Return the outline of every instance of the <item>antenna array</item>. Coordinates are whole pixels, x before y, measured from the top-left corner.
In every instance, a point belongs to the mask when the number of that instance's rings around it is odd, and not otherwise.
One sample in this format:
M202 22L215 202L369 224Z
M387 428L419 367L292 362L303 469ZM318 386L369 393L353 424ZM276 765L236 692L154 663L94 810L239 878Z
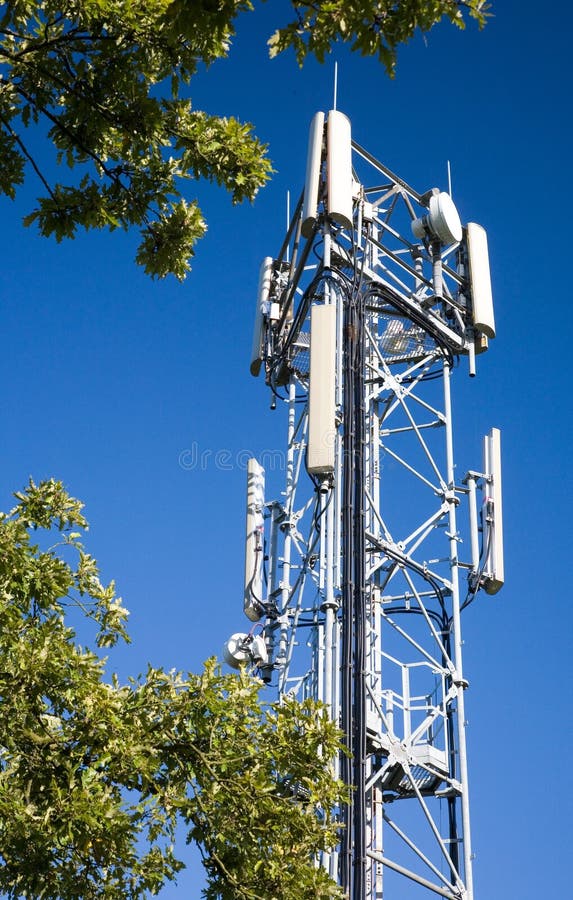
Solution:
M351 805L342 810L341 847L321 861L353 900L407 900L425 890L453 900L473 900L462 654L461 613L482 587L494 594L503 584L499 430L486 437L484 471L470 471L462 483L456 482L450 383L455 359L466 357L471 375L495 330L485 231L478 224L463 226L449 194L433 189L420 194L352 140L349 119L335 110L316 114L311 124L305 186L277 257L263 260L259 281L251 373L264 371L266 382L287 410L286 484L281 500L264 501L264 471L254 459L249 467L245 609L255 631L232 635L225 658L234 666L250 660L267 682L275 681L280 694L321 699L342 728L352 756L335 761L341 777L354 788ZM467 555L458 522L461 503L468 506L469 548ZM268 578L263 590L262 563L265 532Z

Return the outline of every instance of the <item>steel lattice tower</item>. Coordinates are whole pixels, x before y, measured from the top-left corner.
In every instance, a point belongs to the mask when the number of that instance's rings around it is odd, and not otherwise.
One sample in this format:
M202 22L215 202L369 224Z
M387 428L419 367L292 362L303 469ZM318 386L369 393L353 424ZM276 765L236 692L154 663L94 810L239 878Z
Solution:
M481 588L494 594L503 583L499 433L495 428L485 440L484 471L470 471L462 483L456 482L450 385L454 363L465 356L474 375L476 358L495 334L485 231L475 223L462 228L450 196L435 189L420 194L351 139L349 121L340 113L316 114L311 125L306 183L278 256L266 258L261 268L251 372L262 370L277 399L288 411L285 490L280 500L264 501L264 471L255 459L249 463L245 612L256 625L250 634L236 633L226 646L228 662L253 661L265 680L277 682L279 693L321 699L342 727L352 758L339 761L341 778L354 787L352 805L345 810L340 849L323 862L353 900L410 900L425 891L454 900L473 900L471 848L460 614ZM265 585L262 576L264 556L269 570Z

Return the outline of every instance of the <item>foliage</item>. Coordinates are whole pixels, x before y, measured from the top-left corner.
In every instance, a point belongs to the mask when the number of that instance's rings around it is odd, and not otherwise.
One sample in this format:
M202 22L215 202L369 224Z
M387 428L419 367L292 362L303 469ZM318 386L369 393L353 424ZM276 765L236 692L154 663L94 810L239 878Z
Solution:
M290 0L296 14L296 20L276 31L269 42L272 57L288 48L294 48L298 62L302 64L308 55L314 55L321 63L337 42L350 43L352 51L358 51L365 56L377 56L391 78L395 73L397 50L400 45L409 41L417 30L425 34L444 17L460 28L465 28L464 10L479 23L480 27L485 24L488 6L485 0L318 0Z
M54 235L57 240L74 236L78 228L141 227L142 237L137 258L149 274L160 277L171 271L180 279L187 273L194 243L206 230L197 202L186 203L180 194L182 181L202 177L226 187L235 203L254 197L271 173L264 146L251 134L251 125L194 110L182 93L201 62L207 66L228 53L234 16L253 7L249 0L128 0L12 0L0 5L0 190L12 198L24 178L26 161L33 166L46 192L25 223L37 222L43 235ZM49 126L48 138L56 149L58 161L72 168L79 165L84 173L79 182L52 184L48 173L42 171L24 138L25 128L42 120Z
M183 280L197 240L207 227L196 200L187 196L189 183L200 178L215 182L229 191L234 203L252 199L272 174L265 147L253 134L251 125L194 109L188 97L190 81L200 66L205 68L228 54L237 15L254 10L252 0L11 0L0 4L0 191L12 199L32 168L43 185L44 193L24 222L37 224L41 234L61 240L75 236L77 229L139 227L141 238L136 258L150 276L162 277L170 273ZM483 25L487 9L483 0L290 0L296 20L277 30L270 40L270 56L292 47L300 64L311 53L322 61L337 41L346 42L365 55L376 55L393 75L398 46L412 37L416 29L426 32L443 17L463 28L463 9ZM57 162L81 173L66 183L52 180L52 166L38 163L36 144L28 139L28 127L45 124L49 144L55 148Z
M337 842L337 826L330 811L342 800L342 786L333 778L327 761L338 751L338 732L317 705L291 702L263 710L258 699L259 683L247 674L223 675L212 660L198 676L149 668L146 675L123 685L105 680L104 661L94 651L79 645L69 620L79 613L82 632L91 622L97 645L110 647L126 636L126 611L112 586L102 585L94 559L83 549L79 536L86 526L79 502L69 497L59 482L50 481L37 485L31 482L10 514L0 514L0 891L10 898L139 898L156 892L183 867L173 847L178 823L201 849L208 880L204 895L210 900L304 900L340 897L339 890L312 861L314 852ZM284 779L300 785L308 797L304 804L294 801Z

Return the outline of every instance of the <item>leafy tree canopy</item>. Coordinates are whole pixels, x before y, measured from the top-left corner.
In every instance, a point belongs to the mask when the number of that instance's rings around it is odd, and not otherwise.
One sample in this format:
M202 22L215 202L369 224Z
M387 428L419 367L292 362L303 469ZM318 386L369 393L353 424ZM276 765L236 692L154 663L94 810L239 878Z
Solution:
M155 893L183 867L175 849L176 826L182 824L189 840L200 847L207 876L207 900L303 900L340 897L339 890L313 862L313 853L337 842L336 824L330 811L342 800L342 787L333 777L327 763L339 749L338 732L317 705L291 702L263 709L258 700L259 683L245 673L224 676L211 660L199 676L148 668L146 675L125 684L105 679L104 662L96 651L79 645L70 622L75 619L84 634L91 625L96 646L109 647L126 637L126 610L111 585L101 583L96 563L79 542L86 525L79 502L69 497L59 482L51 481L36 485L31 481L10 514L0 514L0 891L8 897L56 900L130 900ZM299 784L308 798L304 805L295 801L284 780Z
M290 47L294 48L298 62L302 64L308 55L315 55L321 63L338 42L350 43L352 51L358 51L365 56L376 56L384 66L388 75L394 77L398 47L412 38L417 30L425 34L444 17L460 28L465 28L464 12L477 21L480 26L484 26L489 5L483 0L321 0L291 0L297 18L285 27L278 29L269 41L271 57Z
M228 189L234 203L252 199L272 174L265 146L254 136L251 125L192 108L188 86L200 63L207 66L228 54L237 15L254 10L250 0L11 0L0 5L0 192L12 198L31 169L44 185L35 209L24 219L26 224L36 223L42 235L54 235L58 241L75 235L78 228L140 228L141 238L136 258L150 276L185 278L195 243L207 228L197 203L189 194L189 182L203 177ZM392 74L398 45L411 37L417 28L425 32L444 16L463 27L465 10L483 25L485 0L290 0L296 19L278 30L269 41L271 56L292 47L300 64L309 53L322 60L337 41L347 42L364 54L377 55ZM43 122L59 162L80 173L66 182L52 180L50 166L44 168L31 148L27 128Z

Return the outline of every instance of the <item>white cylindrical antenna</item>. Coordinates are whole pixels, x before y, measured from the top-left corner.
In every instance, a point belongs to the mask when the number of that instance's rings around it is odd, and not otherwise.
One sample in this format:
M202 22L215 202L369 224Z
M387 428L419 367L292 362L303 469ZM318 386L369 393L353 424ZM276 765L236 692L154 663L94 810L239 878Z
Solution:
M495 324L490 271L487 238L485 230L482 226L474 223L468 223L466 233L470 292L472 305L474 329L490 338L495 338Z
M327 209L329 217L336 223L348 228L352 228L353 212L353 188L352 165L351 126L349 119L344 115L336 110L331 110L328 115L327 128Z
M502 502L500 429L492 428L489 435L484 437L484 471L486 478L484 489L483 520L483 536L485 551L484 568L484 587L486 592L492 595L497 593L504 584L503 525Z
M255 458L249 458L247 467L246 539L245 560L244 612L251 621L257 622L264 614L263 595L264 530L264 507L265 471Z
M314 305L311 310L309 404L308 427L307 468L310 474L321 475L331 474L334 470L335 458L335 419L336 407L335 398L336 376L336 305Z
M469 342L468 347L468 369L470 377L475 377L476 373L476 343L473 337Z
M258 376L261 367L263 352L264 322L264 317L268 312L269 296L272 277L272 267L273 261L272 257L265 257L261 265L259 276L252 347L250 369L251 375Z
M479 571L480 556L479 549L478 509L477 504L476 473L470 472L466 477L466 481L468 488L468 503L470 526L470 540L472 563L472 572L475 576Z
M307 157L306 177L304 195L301 234L307 238L311 236L317 217L318 200L320 183L325 115L321 112L317 112L312 119L309 132L309 139Z
M453 199L452 183L451 170L450 160L447 160L447 172L448 188L448 192L449 196Z

